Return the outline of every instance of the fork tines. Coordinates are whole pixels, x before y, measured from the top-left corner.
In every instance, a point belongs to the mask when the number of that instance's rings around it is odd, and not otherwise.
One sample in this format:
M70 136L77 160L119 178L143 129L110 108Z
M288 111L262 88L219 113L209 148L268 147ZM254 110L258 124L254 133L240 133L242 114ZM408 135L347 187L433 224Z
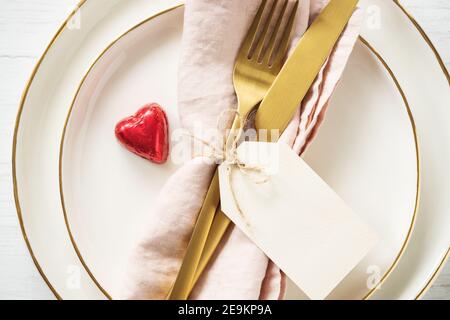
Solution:
M298 6L298 1L280 0L263 0L259 8L252 25L247 34L244 44L246 46L247 58L251 60L255 59L259 62L270 64L278 63L282 61L286 53L289 43L290 35L294 22ZM283 32L279 31L283 26ZM268 7L268 2L272 3ZM286 14L289 10L290 14Z

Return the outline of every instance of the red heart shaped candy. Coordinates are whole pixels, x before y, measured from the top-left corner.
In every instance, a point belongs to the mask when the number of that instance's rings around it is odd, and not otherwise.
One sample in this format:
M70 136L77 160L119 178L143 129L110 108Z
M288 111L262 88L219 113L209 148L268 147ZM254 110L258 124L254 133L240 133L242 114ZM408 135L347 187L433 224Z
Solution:
M156 103L152 103L145 106L135 113L134 115L124 119L116 125L115 132L117 138L123 146L133 153L158 164L162 164L167 161L169 153L169 140L168 121L165 113L161 107Z

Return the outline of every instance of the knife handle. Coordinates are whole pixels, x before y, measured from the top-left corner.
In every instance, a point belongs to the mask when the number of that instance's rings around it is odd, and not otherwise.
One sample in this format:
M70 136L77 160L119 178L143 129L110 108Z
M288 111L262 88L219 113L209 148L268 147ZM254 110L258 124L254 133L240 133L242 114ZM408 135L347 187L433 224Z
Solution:
M220 205L216 212L213 223L211 226L198 266L196 270L194 278L191 287L191 291L195 286L195 285L208 264L215 251L224 235L231 223L231 221L221 210Z
M187 300L194 282L194 277L212 224L214 219L216 210L219 204L220 199L218 171L216 170L207 193L197 220L178 275L170 293L169 292L168 300Z
M220 219L213 224L216 215L216 211L220 209L219 205L220 199L220 192L218 171L217 167L211 182L201 209L199 213L190 241L186 250L185 256L174 284L168 296L167 300L187 300L192 289L200 274L196 275L197 269L203 271L207 264L229 223L228 219L222 212ZM232 127L232 132L242 126L240 117L235 117ZM207 241L208 241L207 252L207 259L203 258L200 269L198 267ZM219 232L216 234L212 234L209 241L210 229L214 224L214 232ZM229 134L227 144L231 142L235 138L233 134Z

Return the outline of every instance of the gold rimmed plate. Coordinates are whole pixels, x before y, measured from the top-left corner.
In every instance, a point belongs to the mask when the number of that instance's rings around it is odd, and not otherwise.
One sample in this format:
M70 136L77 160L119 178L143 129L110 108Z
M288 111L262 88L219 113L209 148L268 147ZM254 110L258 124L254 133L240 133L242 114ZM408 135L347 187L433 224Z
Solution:
M126 33L103 53L92 66L78 89L65 126L61 145L60 166L61 197L68 228L76 251L92 278L109 297L119 297L126 264L141 225L152 212L155 201L164 183L177 167L170 163L163 166L154 165L126 151L117 143L112 129L117 121L149 102L157 102L164 106L169 118L171 130L178 129L176 99L177 61L183 26L183 8L176 8L142 23ZM327 119L316 141L304 158L358 213L376 229L382 241L333 293L329 298L350 299L361 299L367 296L393 265L405 245L414 221L418 196L419 163L414 125L406 100L386 66L364 40L357 45L330 107ZM288 298L305 298L293 285L288 292ZM373 283L368 282L367 272L374 272Z
M13 172L16 203L23 233L36 265L51 289L58 298L71 299L87 298L92 299L106 298L98 286L83 266L71 243L66 227L59 194L59 178L58 165L61 133L70 107L81 80L97 58L120 34L151 16L181 2L168 0L140 1L126 2L118 0L81 1L80 13L70 18L81 18L80 29L74 28L72 23L63 25L40 60L26 88L20 107L15 130L13 157ZM422 153L431 151L430 155L422 158L422 165L428 173L422 178L428 190L447 191L450 179L445 177L446 162L450 161L445 152L437 153L433 145L448 146L450 141L449 136L439 134L445 131L446 125L445 121L450 115L448 108L448 74L432 46L406 14L395 2L370 0L360 2L370 14L380 8L383 22L376 31L365 26L362 34L382 55L396 75L406 94L418 128ZM379 291L375 293L375 298L415 298L425 285L430 282L440 265L449 244L448 234L450 202L441 198L438 191L433 199L428 193L421 207L427 214L418 216L418 221L411 242L401 260L397 259L388 272L390 276ZM372 270L368 275L369 285L377 282L384 274ZM405 52L416 60L405 59ZM414 63L420 58L421 64ZM105 13L100 18L98 12ZM394 264L399 266L393 271Z
M416 129L420 142L422 175L421 180L421 199L416 225L409 244L397 266L383 286L374 294L373 299L393 298L398 299L416 299L422 297L445 263L450 245L450 202L447 195L450 191L450 174L447 169L449 160L450 132L446 129L450 111L450 77L443 61L435 48L421 27L400 3L402 1L362 0L360 3L371 16L370 22L364 25L362 35L371 42L385 59L397 77L409 101L416 123ZM378 23L373 24L373 17L378 17Z

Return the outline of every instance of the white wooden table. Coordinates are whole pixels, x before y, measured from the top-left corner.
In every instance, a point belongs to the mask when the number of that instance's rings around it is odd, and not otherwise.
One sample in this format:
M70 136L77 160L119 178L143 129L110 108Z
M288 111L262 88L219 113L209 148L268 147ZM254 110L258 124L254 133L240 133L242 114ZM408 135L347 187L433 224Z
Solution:
M54 297L40 276L30 257L19 228L12 192L11 165L11 143L17 108L22 91L34 65L58 27L68 14L70 8L79 0L0 0L0 299L53 299ZM402 0L402 2L419 21L436 45L448 68L450 67L450 0ZM442 299L450 299L450 265L449 263L425 298Z

